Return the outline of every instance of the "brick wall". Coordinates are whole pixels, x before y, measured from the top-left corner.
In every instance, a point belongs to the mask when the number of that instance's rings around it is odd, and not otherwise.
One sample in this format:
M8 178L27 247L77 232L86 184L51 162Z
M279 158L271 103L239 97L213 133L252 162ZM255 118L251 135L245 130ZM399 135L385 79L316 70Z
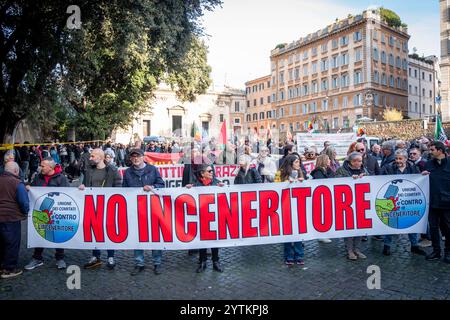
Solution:
M369 136L374 136L379 137L384 139L391 138L410 140L418 137L425 136L434 137L435 123L428 122L428 128L424 130L424 124L423 120L419 119L410 119L412 120L392 121L380 121L361 124L361 126L365 128L366 134ZM450 137L450 122L442 123L448 137Z

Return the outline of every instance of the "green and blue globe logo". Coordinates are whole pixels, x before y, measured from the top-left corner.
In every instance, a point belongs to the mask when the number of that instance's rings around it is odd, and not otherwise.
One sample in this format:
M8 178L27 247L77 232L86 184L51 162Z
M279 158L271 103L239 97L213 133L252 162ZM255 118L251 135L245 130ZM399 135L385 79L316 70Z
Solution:
M425 214L427 205L425 195L418 185L406 179L400 179L391 181L382 186L377 195L376 200L376 212L381 221L389 227L397 229L406 229L418 223Z
M55 243L63 243L73 238L78 229L80 216L79 209L75 201L71 197L66 194L58 192L52 192L44 195L37 199L33 211L32 218L33 224L37 232L40 236L48 241Z

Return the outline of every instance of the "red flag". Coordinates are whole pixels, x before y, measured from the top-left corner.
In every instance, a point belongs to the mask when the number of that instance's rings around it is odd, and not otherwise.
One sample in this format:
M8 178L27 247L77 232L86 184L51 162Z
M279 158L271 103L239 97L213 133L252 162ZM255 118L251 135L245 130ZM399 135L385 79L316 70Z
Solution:
M218 143L219 145L223 145L225 147L227 141L226 126L226 120L224 120L221 127L219 137Z

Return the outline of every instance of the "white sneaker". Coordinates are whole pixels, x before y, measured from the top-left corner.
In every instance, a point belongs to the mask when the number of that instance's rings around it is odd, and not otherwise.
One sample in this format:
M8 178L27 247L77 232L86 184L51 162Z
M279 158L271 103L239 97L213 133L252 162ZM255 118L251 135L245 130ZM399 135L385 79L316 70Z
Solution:
M57 260L56 263L57 269L61 270L62 269L66 269L66 265L65 261L61 259L62 260Z
M330 243L333 241L331 239L325 238L323 239L319 239L318 241L322 243Z
M113 257L109 257L107 262L107 266L110 270L114 269L115 265L116 265L115 262L115 261Z
M26 270L32 270L38 267L43 265L44 264L42 260L38 260L33 258L24 268Z
M425 239L419 242L419 244L420 247L428 247L432 246L432 242L430 241L431 240Z
M366 259L367 257L367 256L363 254L363 253L358 250L355 250L354 252L358 258L362 259Z

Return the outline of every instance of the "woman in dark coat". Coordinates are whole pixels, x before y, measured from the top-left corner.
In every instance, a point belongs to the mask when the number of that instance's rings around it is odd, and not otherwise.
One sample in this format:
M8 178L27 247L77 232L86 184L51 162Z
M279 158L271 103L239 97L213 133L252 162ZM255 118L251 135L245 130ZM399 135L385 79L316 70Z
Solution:
M185 186L188 188L194 187L217 186L224 187L224 183L221 182L213 176L213 169L211 165L203 164L198 166L197 171L197 181L193 184L189 184ZM207 249L199 249L199 266L195 272L200 273L206 269L207 265ZM223 269L219 262L219 248L211 248L212 253L213 269L219 272L223 272Z

